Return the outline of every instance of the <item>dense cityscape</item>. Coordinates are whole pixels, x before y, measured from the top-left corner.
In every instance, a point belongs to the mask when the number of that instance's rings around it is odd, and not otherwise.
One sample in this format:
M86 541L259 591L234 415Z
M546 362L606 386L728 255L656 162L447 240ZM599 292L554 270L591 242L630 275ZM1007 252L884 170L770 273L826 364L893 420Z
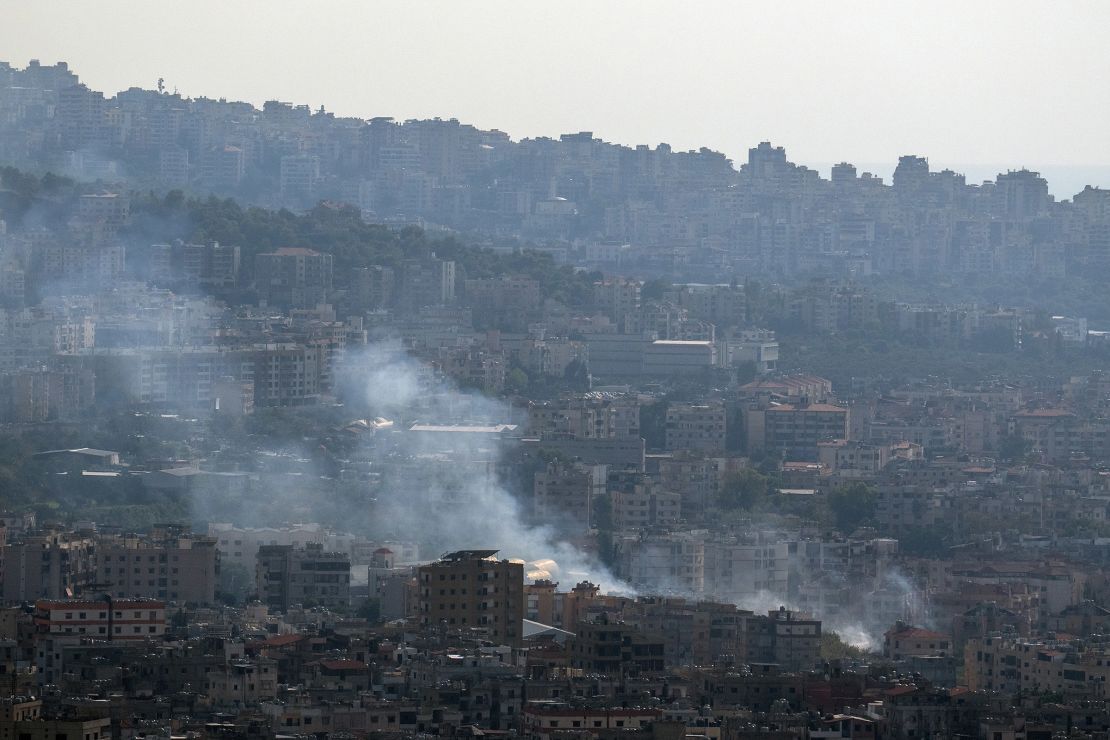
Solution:
M452 120L353 119L278 100L256 105L135 87L112 95L89 88L66 63L0 66L0 740L340 737L662 738L1110 738L1110 372L1110 190L1092 186L1058 199L1038 172L1016 167L978 184L915 153L900 157L890 182L842 161L825 177L769 142L755 142L739 165L717 151L611 144L586 131L530 140Z

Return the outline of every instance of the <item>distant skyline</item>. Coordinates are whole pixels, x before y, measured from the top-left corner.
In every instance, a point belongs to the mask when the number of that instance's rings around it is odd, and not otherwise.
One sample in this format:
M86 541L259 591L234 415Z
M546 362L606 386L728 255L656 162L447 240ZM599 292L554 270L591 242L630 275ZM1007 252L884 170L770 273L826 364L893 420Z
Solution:
M296 2L270 0L165 2L8 0L0 11L0 57L21 66L34 57L46 64L66 60L88 85L111 94L134 85L152 89L159 77L184 95L246 100L256 104L275 98L358 117L455 118L482 128L500 128L516 139L589 130L602 139L627 145L668 143L681 151L705 146L723 152L740 165L750 147L764 139L785 147L792 161L821 169L843 159L888 178L900 154L926 155L934 168L962 171L972 183L1022 165L1043 172L1057 198L1069 197L1086 183L1110 187L1110 100L1106 80L1110 78L1110 2L763 2L570 2L539 4L512 2Z

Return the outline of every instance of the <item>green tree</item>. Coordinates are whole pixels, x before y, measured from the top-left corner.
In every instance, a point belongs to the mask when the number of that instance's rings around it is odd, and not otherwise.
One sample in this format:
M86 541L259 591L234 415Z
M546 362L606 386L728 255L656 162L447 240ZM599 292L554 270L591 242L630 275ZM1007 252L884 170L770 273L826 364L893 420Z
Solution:
M754 361L749 360L741 363L736 367L736 382L742 385L749 383L755 380L758 374L758 368Z
M846 659L860 660L865 658L869 653L865 650L847 643L837 633L830 630L823 630L820 643L820 657L825 660Z
M914 527L899 533L899 550L906 555L920 557L939 557L945 553L945 534L934 527Z
M504 385L505 392L511 394L520 394L526 391L530 383L528 375L521 367L513 367L506 375Z
M845 535L862 526L870 526L876 523L877 494L874 489L862 483L851 483L838 486L828 493L827 500L835 527Z
M653 279L645 282L641 288L641 298L644 300L662 300L665 291L671 287L671 282L661 279Z
M999 451L1000 456L1005 460L1016 460L1025 456L1030 451L1030 444L1025 438L1017 434L1007 435L1000 440Z
M729 510L740 509L749 510L762 503L767 499L769 491L769 478L751 467L738 472L730 474L725 478L720 489L719 502L722 508Z

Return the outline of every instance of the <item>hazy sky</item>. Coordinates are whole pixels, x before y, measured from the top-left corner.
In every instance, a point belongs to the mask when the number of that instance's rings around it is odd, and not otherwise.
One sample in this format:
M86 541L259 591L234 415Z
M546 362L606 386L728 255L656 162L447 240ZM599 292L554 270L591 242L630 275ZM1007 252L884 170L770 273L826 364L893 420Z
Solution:
M603 139L626 144L667 142L679 149L707 146L742 161L748 148L764 138L785 146L791 160L816 166L844 160L860 163L893 163L900 153L925 154L934 166L988 173L999 166L1090 168L1090 173L1110 173L1110 2L941 1L795 2L515 1L510 2L326 0L94 0L0 0L0 57L22 66L28 59L67 60L85 83L110 93L134 85L153 87L158 77L184 94L261 101L277 98L356 116L449 117L523 137L590 129Z

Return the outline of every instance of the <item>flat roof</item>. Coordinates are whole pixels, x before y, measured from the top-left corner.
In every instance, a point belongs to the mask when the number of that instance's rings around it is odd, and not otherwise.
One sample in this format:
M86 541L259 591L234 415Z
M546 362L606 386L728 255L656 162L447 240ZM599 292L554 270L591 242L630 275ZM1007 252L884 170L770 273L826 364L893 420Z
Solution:
M464 560L483 559L495 556L500 551L497 549L489 549L487 550L479 549L473 550L462 550L445 553L441 556L440 560L450 562Z
M472 433L497 434L507 431L513 431L517 429L517 425L513 424L478 425L445 425L413 424L408 430L412 432L431 432Z
M651 345L680 346L711 346L713 343L707 340L654 340Z

